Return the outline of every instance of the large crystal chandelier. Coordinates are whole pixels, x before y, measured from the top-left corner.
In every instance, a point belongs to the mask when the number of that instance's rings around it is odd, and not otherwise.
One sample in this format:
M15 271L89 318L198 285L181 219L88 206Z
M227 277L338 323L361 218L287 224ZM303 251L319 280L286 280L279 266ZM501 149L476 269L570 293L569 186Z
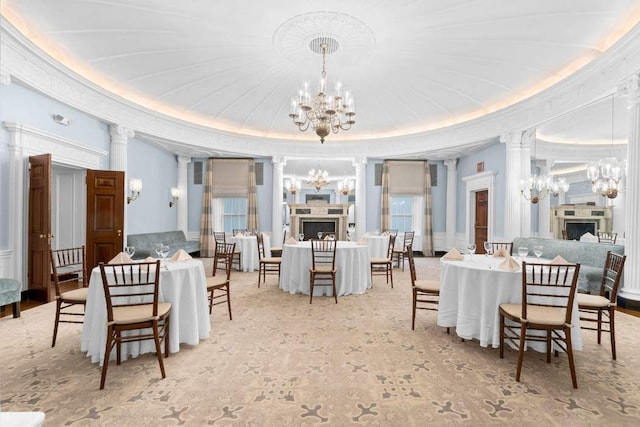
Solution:
M322 144L329 132L336 133L340 130L348 131L355 122L355 111L353 98L348 90L343 91L342 84L338 81L335 86L335 91L332 95L327 92L326 65L326 54L335 52L339 46L338 40L328 37L317 37L308 44L312 51L322 54L322 73L317 94L311 96L309 85L306 81L297 95L292 97L291 108L289 116L298 127L300 131L306 131L310 128L319 136Z
M612 157L608 158L604 158L596 162L592 162L587 165L587 176L592 184L592 191L610 199L616 198L620 189L620 181L622 180L626 170L626 161ZM614 108L615 104L614 93L611 96L611 145L613 151L614 137Z
M316 190L318 193L321 189L329 184L329 175L326 170L314 169L310 169L307 183L313 186Z

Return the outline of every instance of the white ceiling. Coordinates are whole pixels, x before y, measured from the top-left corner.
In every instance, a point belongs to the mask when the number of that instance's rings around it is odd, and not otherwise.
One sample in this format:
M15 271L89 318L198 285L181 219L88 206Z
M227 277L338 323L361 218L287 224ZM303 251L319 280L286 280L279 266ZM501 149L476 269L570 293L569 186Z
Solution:
M327 57L327 71L330 82L340 79L354 94L357 109L356 124L351 131L327 137L336 140L365 140L423 132L475 118L533 96L599 56L637 23L640 16L640 0L499 0L341 1L264 1L72 0L1 0L2 14L18 29L57 60L106 89L145 106L199 124L239 134L270 138L318 141L316 136L298 132L288 117L290 98L306 79L315 84L321 69L321 57L307 49L310 38L327 34L339 40L340 49ZM547 141L590 140L611 140L611 102L606 100L578 113L568 114L539 128L539 134ZM616 127L616 137L625 138L626 126ZM625 109L616 104L616 111L622 114Z

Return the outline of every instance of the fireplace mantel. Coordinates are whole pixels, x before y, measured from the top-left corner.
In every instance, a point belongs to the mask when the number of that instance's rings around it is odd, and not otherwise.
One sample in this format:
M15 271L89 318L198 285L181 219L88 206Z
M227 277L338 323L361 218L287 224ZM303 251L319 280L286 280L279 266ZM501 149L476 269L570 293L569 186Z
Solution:
M612 232L613 212L611 206L600 206L580 204L574 205L563 205L551 208L552 225L554 238L558 239L562 239L562 230L567 230L567 224L593 224L594 236L598 231L605 232ZM579 240L580 236L568 236L571 239Z
M334 231L338 240L346 240L347 233L349 204L306 203L308 204L290 204L290 232L293 237L297 237L300 232L304 232L304 226L306 222L325 223L334 223L336 227ZM307 239L315 237L309 235L304 237Z

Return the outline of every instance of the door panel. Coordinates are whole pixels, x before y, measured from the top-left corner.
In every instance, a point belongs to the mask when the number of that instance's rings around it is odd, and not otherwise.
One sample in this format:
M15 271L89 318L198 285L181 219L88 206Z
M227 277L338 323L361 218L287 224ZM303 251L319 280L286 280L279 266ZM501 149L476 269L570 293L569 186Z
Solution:
M51 231L51 154L44 154L29 157L29 198L28 221L28 287L31 297L39 301L49 302L54 296L50 288L50 269L49 250L52 236Z
M123 247L124 209L124 172L118 171L109 171L87 170L87 241L86 245L87 255L87 267L90 271L101 262L107 262L121 251Z
M485 252L483 243L488 240L488 190L475 192L475 220L474 224L475 232L476 253L484 254Z

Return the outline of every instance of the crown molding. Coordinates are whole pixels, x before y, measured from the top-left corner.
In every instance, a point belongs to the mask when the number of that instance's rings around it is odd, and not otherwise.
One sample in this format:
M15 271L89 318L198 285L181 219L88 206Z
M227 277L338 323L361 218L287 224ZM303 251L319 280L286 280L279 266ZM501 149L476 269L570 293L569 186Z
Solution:
M525 130L575 109L613 90L627 78L640 70L640 26L636 26L618 42L599 57L577 72L548 89L510 107L464 123L423 133L389 138L354 141L329 140L323 146L314 141L301 141L263 138L235 134L205 127L167 116L138 105L105 90L56 62L27 39L4 18L0 16L0 47L3 60L0 66L0 75L10 75L12 83L18 82L111 124L117 124L133 130L142 137L146 135L178 155L237 155L265 157L282 156L314 157L338 150L341 156L360 156L365 152L370 157L384 158L410 156L423 156L429 158L445 158L458 157L485 144L487 140L508 132Z

